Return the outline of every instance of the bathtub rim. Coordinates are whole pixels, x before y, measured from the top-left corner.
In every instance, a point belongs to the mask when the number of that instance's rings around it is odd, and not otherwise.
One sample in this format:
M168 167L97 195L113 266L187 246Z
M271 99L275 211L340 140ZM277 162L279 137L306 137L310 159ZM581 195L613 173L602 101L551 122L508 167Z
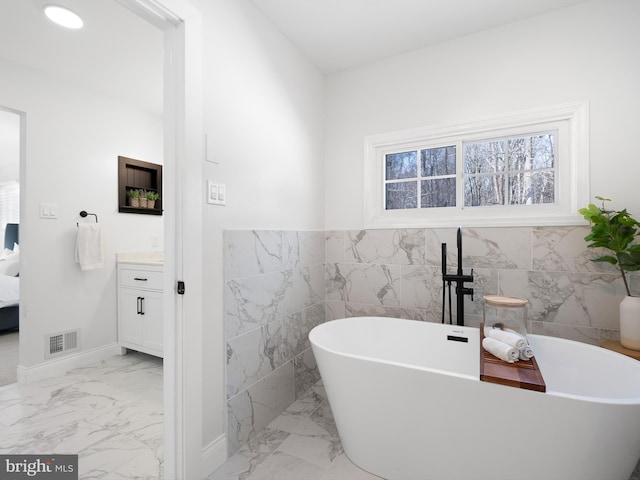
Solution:
M405 319L397 317L377 317L360 316L356 317L347 317L328 321L313 328L308 334L311 345L339 356L357 359L381 364L397 366L410 369L442 374L455 377L471 380L480 381L478 371L478 376L465 374L429 367L425 367L398 361L385 360L381 360L368 356L347 353L321 345L314 341L312 336L316 330L325 325L335 322L341 322L354 319L373 318L381 318L395 320L408 321L418 323L429 323L417 320ZM460 327L453 325L447 325L457 328ZM465 328L474 328L472 327L462 327Z
M312 347L321 349L338 356L405 368L450 376L468 380L474 380L480 382L480 372L475 376L430 367L426 367L394 361L377 359L369 356L346 353L317 343L313 337L318 335L317 331L330 326L333 322L344 323L350 320L369 318L430 324L438 326L460 328L460 326L393 317L358 316L356 317L346 317L328 321L316 326L309 332L308 337ZM640 396L627 398L580 395L548 389L545 393L553 396L591 403L618 405L640 406ZM554 342L574 344L579 344L581 348L586 348L595 352L599 355L607 355L619 361L627 363L635 368L640 368L640 362L624 355L595 345L568 339L538 334L527 334L528 338L532 336L535 344L536 337ZM479 328L465 325L463 328L479 330ZM520 389L533 394L544 393ZM490 384L490 382L482 382Z

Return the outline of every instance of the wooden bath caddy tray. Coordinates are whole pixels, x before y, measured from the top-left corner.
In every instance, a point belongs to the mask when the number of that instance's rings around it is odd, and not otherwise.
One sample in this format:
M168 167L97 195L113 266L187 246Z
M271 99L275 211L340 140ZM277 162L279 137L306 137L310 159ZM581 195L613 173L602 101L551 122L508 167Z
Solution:
M527 361L518 361L514 363L508 363L501 360L484 350L482 346L482 341L484 338L484 324L480 323L480 380L482 381L524 389L542 392L546 392L546 386L535 357Z

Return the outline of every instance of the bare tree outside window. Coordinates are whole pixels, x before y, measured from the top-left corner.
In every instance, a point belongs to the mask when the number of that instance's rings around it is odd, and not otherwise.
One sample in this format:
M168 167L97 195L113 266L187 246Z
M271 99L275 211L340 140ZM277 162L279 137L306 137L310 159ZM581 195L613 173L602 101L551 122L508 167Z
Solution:
M394 180L401 179L416 178L418 170L417 167L417 151L408 151L410 152L405 152L389 154L386 155L386 180Z
M461 225L488 226L512 225L517 226L566 225L582 224L583 220L576 206L588 202L589 156L588 126L589 122L589 106L587 102L574 102L557 105L543 106L520 111L498 113L487 117L442 124L432 124L406 130L368 135L364 140L364 217L367 228L441 228Z
M417 208L417 187L418 159L417 150L404 152L394 153L385 155L385 169L386 187L385 191L386 205L386 210ZM414 180L412 181L397 181L399 180Z
M464 193L464 206L523 205L555 203L555 139L553 133L476 143L464 144L464 168L465 172Z
M421 208L452 207L456 206L456 146L443 147L426 149L421 150L420 154L421 162L421 175L423 179L421 182Z
M421 182L421 208L450 207L456 206L456 182L455 178L439 178L441 179L425 180Z
M518 136L471 142L462 142L462 194L465 207L551 204L555 202L556 186L555 133L545 133L523 136ZM456 145L441 146L385 154L385 210L405 209L455 207L457 196L457 179L458 151Z
M386 192L387 206L387 210L398 209L408 209L417 208L417 182L400 182L398 183L393 183L387 184Z
M505 141L491 141L481 143L465 144L464 149L464 170L465 174L464 191L464 206L497 205L505 205L505 186L504 182L505 160Z

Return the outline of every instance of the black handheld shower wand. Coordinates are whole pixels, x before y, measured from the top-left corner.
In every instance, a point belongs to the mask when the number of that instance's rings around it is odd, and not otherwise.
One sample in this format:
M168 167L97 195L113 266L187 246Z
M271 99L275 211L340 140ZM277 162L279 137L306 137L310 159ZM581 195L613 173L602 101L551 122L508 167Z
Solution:
M457 228L457 271L455 275L451 275L447 274L446 263L446 254L447 250L446 243L442 243L442 267L443 289L443 304L442 323L444 323L445 282L448 283L449 293L449 306L450 324L451 322L451 283L456 282L457 310L457 325L461 326L464 325L464 295L470 295L473 302L474 288L464 287L464 282L473 282L473 268L470 275L464 275L462 265L462 236L461 227Z

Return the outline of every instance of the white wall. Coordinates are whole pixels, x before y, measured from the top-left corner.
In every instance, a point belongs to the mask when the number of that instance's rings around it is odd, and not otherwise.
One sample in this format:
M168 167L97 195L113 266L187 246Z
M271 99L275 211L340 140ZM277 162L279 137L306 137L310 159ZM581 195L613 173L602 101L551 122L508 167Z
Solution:
M230 229L278 229L313 230L323 229L323 110L324 76L307 60L246 0L194 0L193 4L203 13L204 49L204 104L205 130L209 138L208 157L220 164L204 162L202 179L227 184L227 207L206 205L203 222L204 232L203 247L205 260L204 289L204 405L203 441L205 446L225 430L223 303L223 254L222 231Z
M26 346L21 352L20 365L28 367L44 362L44 335L81 327L81 348L85 351L115 342L117 319L115 255L119 251L152 250L151 237L158 236L162 250L163 222L162 216L118 214L117 176L118 154L155 163L162 163L163 145L162 118L46 76L39 72L0 60L0 104L26 113L26 161L20 176L27 197L21 208L21 343ZM97 214L103 230L105 266L102 270L82 272L74 261L75 238L81 209ZM58 209L58 219L39 219L39 206L42 202L56 204Z
M640 202L636 185L640 172L636 151L637 113L640 109L640 63L638 59L640 4L637 0L612 0L607 2L593 1L430 47L363 67L332 75L327 78L325 225L327 229L355 229L363 227L363 139L367 135L460 121L536 107L586 100L590 102L590 150L591 195L605 195L614 199L614 207L627 208L640 217Z
M20 147L20 116L13 112L0 109L0 183L15 181L19 181Z

